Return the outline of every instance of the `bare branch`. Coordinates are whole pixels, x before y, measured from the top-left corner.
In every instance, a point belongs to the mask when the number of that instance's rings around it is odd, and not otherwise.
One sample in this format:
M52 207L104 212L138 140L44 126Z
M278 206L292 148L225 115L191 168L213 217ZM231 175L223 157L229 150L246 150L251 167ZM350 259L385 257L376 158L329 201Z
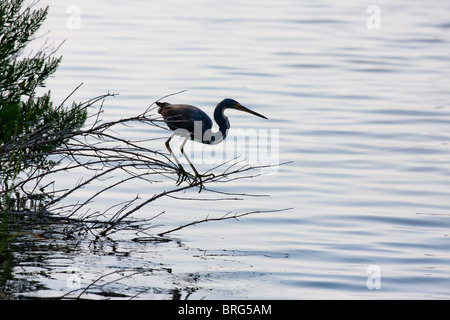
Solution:
M231 212L229 212L223 216L218 218L211 218L207 217L201 220L197 220L180 226L176 228L172 229L159 233L158 232L158 236L163 236L173 232L178 231L184 228L202 223L214 221L221 221L231 219L236 219L253 214L281 212L282 211L290 210L293 208L283 208L285 209L271 210L265 210L251 211L249 212L231 215Z
M262 197L267 195L240 193L232 193L215 190L211 187L218 183L228 183L241 179L252 179L262 174L256 171L270 166L251 166L236 158L225 162L210 169L206 173L214 172L214 175L207 175L200 181L192 175L185 173L183 184L177 185L146 198L142 198L138 195L130 195L130 199L110 206L102 212L91 211L91 204L102 196L117 188L136 181L143 181L150 184L161 183L169 179L177 181L180 174L179 166L173 162L170 154L149 148L147 143L159 138L129 140L120 136L120 128L141 125L148 125L160 129L161 117L152 113L154 103L139 115L106 122L101 119L104 109L103 105L105 100L117 95L109 92L75 106L80 110L96 110L95 114L90 114L87 119L92 123L85 124L85 128L75 131L62 129L49 135L51 124L44 124L19 140L10 142L6 145L2 145L0 155L2 163L7 163L11 156L29 157L38 156L45 156L49 159L55 159L55 165L50 168L30 168L28 174L21 174L20 179L15 179L10 189L21 189L28 198L22 201L29 201L38 189L46 196L47 201L34 211L42 214L51 212L53 216L61 218L61 221L71 221L72 227L86 230L97 237L103 237L120 230L139 227L142 233L144 223L131 220L133 214L161 198L168 197L178 200L214 201L231 200L241 200L245 197ZM192 222L177 228L158 234L161 236L189 226L205 222L239 218L250 214L268 212L276 212L281 210L257 211L240 214L228 214L219 218L208 218ZM77 199L74 204L67 204L68 199L75 197L78 191L91 185L101 185L104 184L84 200ZM33 154L28 152L30 148L48 143L53 141L62 142L60 147L47 153ZM62 174L66 177L71 176L75 184L71 187L55 190L54 178ZM200 188L212 194L213 198L179 196L178 194L194 188ZM79 88L81 84L61 103L60 108ZM165 96L159 100L183 92L185 90ZM147 223L160 215L144 221ZM110 182L105 186L104 181Z

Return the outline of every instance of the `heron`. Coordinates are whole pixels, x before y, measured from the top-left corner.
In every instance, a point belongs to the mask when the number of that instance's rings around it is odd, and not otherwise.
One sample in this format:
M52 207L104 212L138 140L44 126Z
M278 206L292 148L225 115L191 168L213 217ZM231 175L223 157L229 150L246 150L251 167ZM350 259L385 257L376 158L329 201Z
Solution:
M158 109L169 129L173 131L172 135L168 139L165 144L167 149L174 159L179 169L179 177L176 185L180 184L187 178L188 174L175 156L170 146L170 142L174 135L180 135L184 137L184 141L181 144L180 150L195 174L193 184L198 178L201 192L202 188L202 177L209 176L214 176L213 174L205 175L200 175L184 151L184 147L188 139L205 144L214 145L223 141L226 137L231 124L223 112L227 109L233 109L241 111L266 119L268 118L260 114L245 107L233 99L227 98L218 103L214 111L214 119L219 127L218 132L212 132L213 123L210 117L203 111L199 108L191 105L181 104L172 104L165 102L156 102Z

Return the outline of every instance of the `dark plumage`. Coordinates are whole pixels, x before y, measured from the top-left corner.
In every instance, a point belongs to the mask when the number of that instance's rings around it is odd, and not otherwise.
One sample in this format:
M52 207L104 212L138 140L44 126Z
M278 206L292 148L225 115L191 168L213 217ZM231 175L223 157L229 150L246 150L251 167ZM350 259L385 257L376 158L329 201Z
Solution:
M213 123L209 116L203 111L195 106L180 104L172 104L165 102L155 102L159 107L158 112L163 116L164 120L170 129L177 132L182 135L189 135L191 140L207 144L216 144L224 140L230 127L228 119L224 114L224 110L230 108L250 113L257 116L267 119L266 117L244 107L239 103L232 99L223 99L216 107L214 113L214 119L219 127L219 131L214 134L211 130ZM185 130L184 134L181 130Z
M181 151L192 169L195 173L195 180L199 179L200 193L202 189L202 176L198 172L184 152L184 146L187 140L189 139L206 144L217 144L224 140L230 127L228 119L224 114L224 110L230 108L246 112L257 116L266 119L266 117L251 110L246 108L236 101L232 99L223 99L216 107L214 113L214 119L219 127L219 131L214 133L211 130L213 123L209 116L200 109L194 106L182 104L172 104L165 102L155 102L159 106L158 111L162 116L164 120L173 133L166 142L166 147L174 159L180 169L179 173L178 184L187 179L188 175L178 160L173 153L170 147L170 142L173 136L177 134L184 136L185 138L181 145ZM206 176L213 176L213 173Z

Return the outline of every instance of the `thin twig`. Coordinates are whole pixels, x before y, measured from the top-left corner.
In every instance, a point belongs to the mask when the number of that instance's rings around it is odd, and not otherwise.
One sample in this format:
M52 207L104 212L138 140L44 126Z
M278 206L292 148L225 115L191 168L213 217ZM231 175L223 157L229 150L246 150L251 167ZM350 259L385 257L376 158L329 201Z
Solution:
M266 213L271 213L285 211L293 209L291 208L283 208L285 209L269 210L260 210L247 212L245 213L230 215L230 212L221 217L217 218L209 218L208 216L204 219L194 221L180 226L157 234L159 235L157 236L163 236L167 234L175 232L187 227L195 225L202 223L213 221L221 221L231 219L238 219L238 218L253 214Z

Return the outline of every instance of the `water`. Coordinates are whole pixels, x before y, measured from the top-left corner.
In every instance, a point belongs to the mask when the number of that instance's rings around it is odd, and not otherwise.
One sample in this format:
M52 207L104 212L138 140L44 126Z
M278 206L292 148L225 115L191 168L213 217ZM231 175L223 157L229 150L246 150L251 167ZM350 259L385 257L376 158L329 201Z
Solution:
M181 230L174 235L178 241L160 244L134 243L125 239L114 244L82 245L79 253L49 254L46 271L34 277L48 288L28 294L40 296L62 295L67 291L68 265L74 266L83 286L107 272L120 271L130 276L114 284L113 291L145 298L231 299L388 298L450 298L450 187L450 20L450 4L444 1L378 1L379 29L366 21L375 13L358 1L240 1L127 1L65 1L40 1L50 4L50 14L43 28L51 31L46 36L56 43L66 39L59 52L64 58L60 69L48 83L55 101L62 101L80 82L85 83L73 98L82 101L110 91L120 95L105 102L105 119L114 119L139 114L154 101L167 94L188 90L165 100L202 106L210 115L220 98L231 97L267 116L269 121L228 111L232 128L279 130L279 162L293 161L274 174L229 183L220 190L271 195L267 197L247 197L242 201L204 202L163 199L137 215L143 217L166 211L159 221L166 226L175 226L208 216L219 217L226 213L293 208L287 211L257 214L240 219L205 224ZM128 199L143 190L130 188L114 194L115 199ZM135 128L136 137L147 134L164 136L168 133ZM163 150L163 140L155 140L155 148ZM158 191L152 186L146 191L150 195ZM188 148L199 148L198 144L188 144ZM104 297L92 293L87 297ZM106 200L100 206L112 205Z

